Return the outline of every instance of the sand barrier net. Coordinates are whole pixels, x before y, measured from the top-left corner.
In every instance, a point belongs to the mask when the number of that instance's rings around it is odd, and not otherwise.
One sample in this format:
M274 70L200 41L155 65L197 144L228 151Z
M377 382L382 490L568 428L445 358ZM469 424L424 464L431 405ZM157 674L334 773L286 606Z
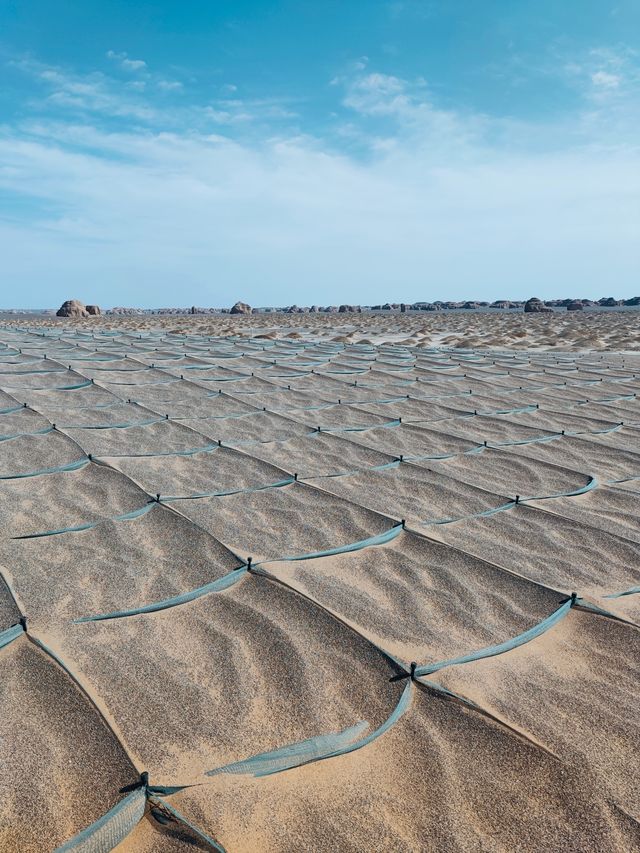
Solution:
M300 340L0 327L0 683L0 750L5 796L0 806L0 848L15 851L240 850L634 849L640 845L638 676L640 672L640 400L640 356L631 354L471 351Z

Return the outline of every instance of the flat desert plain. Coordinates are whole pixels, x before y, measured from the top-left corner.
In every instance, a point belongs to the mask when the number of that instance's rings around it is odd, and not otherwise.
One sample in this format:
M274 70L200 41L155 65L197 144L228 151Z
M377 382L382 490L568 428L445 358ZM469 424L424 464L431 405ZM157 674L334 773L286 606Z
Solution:
M0 847L8 851L229 851L628 851L640 849L640 399L640 315L636 311L535 314L491 313L142 317L7 321L0 330Z

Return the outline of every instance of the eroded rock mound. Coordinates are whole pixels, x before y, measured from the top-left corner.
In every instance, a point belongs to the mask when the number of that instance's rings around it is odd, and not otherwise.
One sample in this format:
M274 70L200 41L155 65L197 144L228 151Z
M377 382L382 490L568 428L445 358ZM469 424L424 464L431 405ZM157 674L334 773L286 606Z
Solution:
M99 306L95 305L87 305L86 310L87 314L91 316L97 316L101 315L101 310Z
M566 307L568 311L583 311L583 306L582 302L574 300L568 303Z
M605 298L601 298L598 302L599 305L605 307L616 307L622 304L622 300L619 300L612 297Z
M238 301L233 306L230 310L230 314L244 314L244 315L252 313L252 307L245 303Z
M552 313L553 309L549 308L538 298L533 298L528 299L524 306L524 313Z
M85 317L89 316L89 312L84 304L78 300L66 300L56 313L56 316L63 317Z

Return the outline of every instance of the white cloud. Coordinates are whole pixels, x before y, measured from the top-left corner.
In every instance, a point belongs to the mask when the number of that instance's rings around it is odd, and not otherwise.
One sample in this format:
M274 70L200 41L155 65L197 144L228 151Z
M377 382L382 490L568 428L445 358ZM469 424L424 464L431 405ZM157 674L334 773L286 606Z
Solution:
M345 87L343 105L363 116L393 118L404 124L422 124L426 122L432 123L436 121L450 123L456 119L457 113L436 108L432 103L424 79L419 79L412 82L390 75L373 72L364 74L358 73L341 81Z
M590 50L580 63L574 66L573 75L576 80L583 84L585 96L599 104L606 103L613 100L617 102L637 102L637 88L640 83L640 70L637 54L632 50L622 47L615 49L601 47Z
M344 100L344 104L364 114L383 115L405 112L413 106L405 82L396 77L378 73L372 73L357 77L350 83L348 92Z
M136 59L130 59L126 52L119 53L109 49L106 54L107 58L117 62L122 69L133 72L140 71L147 68L147 64L144 60Z
M604 71L601 70L591 74L591 80L594 86L605 88L607 89L618 88L621 82L621 78L619 75Z
M40 84L47 94L43 101L32 100L30 106L35 110L47 107L71 112L93 114L93 120L115 118L119 119L132 118L143 124L163 129L186 128L192 131L205 132L212 122L238 127L288 121L297 117L286 99L279 98L242 99L230 96L237 90L235 86L224 87L230 95L205 104L184 100L178 106L166 99L158 97L158 93L175 93L184 91L183 82L145 73L143 78L124 80L99 72L81 75L53 66L47 66L30 58L11 63ZM113 54L118 60L123 54Z
M183 85L181 82L173 80L168 80L160 79L157 84L158 88L164 91L179 91L183 89Z
M100 72L81 75L66 71L57 67L47 66L32 59L25 59L13 64L41 84L48 94L43 104L72 111L96 114L103 117L132 118L142 122L153 122L159 119L159 111L148 101L140 97L146 85L144 80L128 81L124 84ZM37 109L43 105L31 104Z
M396 76L373 72L357 73L340 80L345 89L343 105L363 119L391 123L393 127L393 132L371 133L371 126L363 125L359 130L360 140L374 150L397 148L397 142L402 139L406 144L410 138L412 146L429 150L433 157L439 150L448 159L455 153L466 153L471 145L482 146L488 130L504 132L506 122L494 121L489 128L486 118L479 114L438 108L433 102L424 80L407 81ZM353 136L359 132L353 122L348 122L349 133Z
M146 62L142 60L136 60L124 59L121 66L127 70L135 71L140 70L146 67Z

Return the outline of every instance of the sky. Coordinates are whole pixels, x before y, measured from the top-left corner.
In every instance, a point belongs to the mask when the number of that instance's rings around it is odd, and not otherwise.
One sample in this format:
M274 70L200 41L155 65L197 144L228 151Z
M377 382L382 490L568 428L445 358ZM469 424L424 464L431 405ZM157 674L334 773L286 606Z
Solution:
M0 0L0 307L55 307L70 297L104 306L229 306L239 299L256 306L396 302L473 299L633 296L640 293L640 4L635 0L334 0L274 2L212 0L82 0Z

